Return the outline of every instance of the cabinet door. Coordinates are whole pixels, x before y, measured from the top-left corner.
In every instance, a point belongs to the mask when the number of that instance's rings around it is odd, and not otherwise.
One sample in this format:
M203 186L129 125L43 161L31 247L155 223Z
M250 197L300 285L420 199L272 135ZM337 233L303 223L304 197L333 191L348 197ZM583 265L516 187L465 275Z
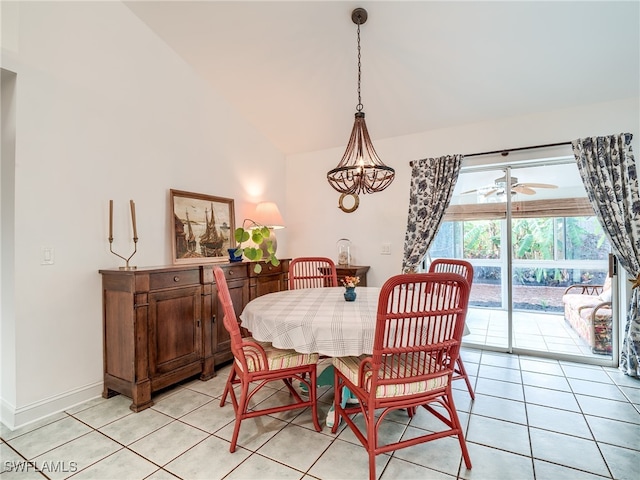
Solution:
M272 276L261 277L256 280L255 287L255 298L267 294L281 291L281 279L279 275L270 275Z
M149 360L150 376L169 373L178 368L200 361L201 353L201 330L200 326L201 312L201 286L196 286L188 287L149 293L149 309L148 313L149 331Z
M216 313L214 327L214 335L212 349L217 362L232 358L230 341L230 337L224 325L223 319L224 315L224 311L221 304L217 298L217 291L216 289L214 305ZM228 280L227 283L230 294L236 315L239 316L248 301L249 291L246 279L239 279L237 280Z

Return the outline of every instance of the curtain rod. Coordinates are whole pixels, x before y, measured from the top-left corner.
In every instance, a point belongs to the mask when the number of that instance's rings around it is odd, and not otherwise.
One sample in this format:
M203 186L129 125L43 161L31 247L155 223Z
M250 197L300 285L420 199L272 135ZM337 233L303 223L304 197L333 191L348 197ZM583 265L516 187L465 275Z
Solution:
M550 144L537 145L533 146L513 148L506 149L486 152L476 153L465 155L463 155L464 158L479 156L495 154L500 154L503 156L507 156L511 152L526 150L543 148L568 145L572 145L572 142L566 141L568 142L562 142Z

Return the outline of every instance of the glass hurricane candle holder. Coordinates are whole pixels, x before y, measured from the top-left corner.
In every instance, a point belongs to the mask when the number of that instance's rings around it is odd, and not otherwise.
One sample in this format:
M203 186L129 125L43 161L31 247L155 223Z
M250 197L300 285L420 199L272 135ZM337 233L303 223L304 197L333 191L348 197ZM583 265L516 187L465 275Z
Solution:
M338 240L337 244L338 254L338 259L337 263L342 266L351 264L351 254L350 249L351 243L349 239L342 239Z

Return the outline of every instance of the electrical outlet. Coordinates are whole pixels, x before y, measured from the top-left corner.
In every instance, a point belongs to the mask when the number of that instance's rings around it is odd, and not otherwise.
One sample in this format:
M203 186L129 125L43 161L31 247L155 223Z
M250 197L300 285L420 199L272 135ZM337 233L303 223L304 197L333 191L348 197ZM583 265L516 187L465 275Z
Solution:
M391 253L391 244L389 243L383 243L381 247L381 249L380 253L383 255L390 255Z

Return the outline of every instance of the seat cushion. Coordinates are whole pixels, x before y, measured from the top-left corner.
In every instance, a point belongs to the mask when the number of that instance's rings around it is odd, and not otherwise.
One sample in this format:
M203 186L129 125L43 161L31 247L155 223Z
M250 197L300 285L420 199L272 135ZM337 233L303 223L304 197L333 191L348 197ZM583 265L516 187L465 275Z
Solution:
M378 386L375 394L376 398L386 398L417 394L441 388L447 385L448 381L448 375L444 375L425 381L410 382L408 383L387 384ZM338 370L355 385L359 385L359 364L369 355L363 355L359 357L346 357L334 358L333 363L334 367ZM393 367L389 366L386 369L385 376L393 377L396 376L398 371L404 371L407 362L400 361L400 357L394 357ZM371 387L371 380L372 372L365 373L365 386L360 385L365 391L369 392Z
M272 346L271 343L257 341L252 338L245 338L246 341L252 341L260 344L266 353L268 370L276 370L318 363L318 353L308 354L303 354L291 349L280 349ZM253 372L266 369L260 360L260 356L248 354L246 349L251 347L245 347L245 356L249 372ZM241 369L241 364L236 360L237 364Z

